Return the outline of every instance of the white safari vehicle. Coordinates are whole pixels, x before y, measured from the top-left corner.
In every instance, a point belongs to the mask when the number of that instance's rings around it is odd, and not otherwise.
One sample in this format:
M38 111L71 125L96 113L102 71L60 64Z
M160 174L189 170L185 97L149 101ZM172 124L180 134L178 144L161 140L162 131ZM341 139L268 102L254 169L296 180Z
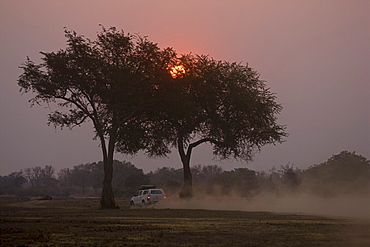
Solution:
M164 191L161 189L155 187L157 186L151 185L142 185L135 195L131 198L130 203L131 206L142 206L155 203L163 199L166 199L166 195Z

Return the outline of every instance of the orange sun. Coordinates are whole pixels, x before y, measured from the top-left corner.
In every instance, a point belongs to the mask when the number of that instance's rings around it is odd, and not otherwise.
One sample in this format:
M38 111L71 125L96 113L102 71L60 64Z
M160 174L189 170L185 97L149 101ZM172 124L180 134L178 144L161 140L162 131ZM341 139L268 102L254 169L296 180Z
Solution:
M176 65L172 67L171 67L169 71L172 77L173 78L177 78L177 77L182 75L185 74L186 70L185 72L185 67L182 65Z

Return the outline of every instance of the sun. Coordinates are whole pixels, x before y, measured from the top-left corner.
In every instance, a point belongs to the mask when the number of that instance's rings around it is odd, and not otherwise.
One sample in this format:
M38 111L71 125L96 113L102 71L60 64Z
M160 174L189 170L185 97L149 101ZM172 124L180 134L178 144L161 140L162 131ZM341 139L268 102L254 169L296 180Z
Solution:
M185 74L186 71L184 66L182 65L176 65L172 67L171 67L169 71L172 77L172 78L176 78L184 74Z

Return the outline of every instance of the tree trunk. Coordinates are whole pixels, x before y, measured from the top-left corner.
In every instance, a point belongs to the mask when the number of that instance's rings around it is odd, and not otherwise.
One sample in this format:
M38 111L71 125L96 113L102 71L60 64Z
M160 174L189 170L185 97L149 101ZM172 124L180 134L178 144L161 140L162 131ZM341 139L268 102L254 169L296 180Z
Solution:
M104 142L104 146L102 145L103 156L104 172L104 177L102 193L101 199L100 204L101 202L101 208L105 209L118 208L119 208L117 204L115 202L113 191L112 183L113 175L113 159L115 143L116 135L116 130L112 128L110 135L110 137L108 147L108 152L105 145L105 140Z
M179 132L178 139L178 149L181 159L183 165L184 173L184 184L182 190L179 195L182 198L191 198L193 195L192 176L190 168L190 159L193 148L194 148L203 143L207 142L216 143L216 141L210 138L205 138L197 141L193 143L189 144L186 154L185 153L183 139L183 135Z
M183 187L180 193L179 194L180 198L190 198L193 196L192 177L191 171L190 168L190 164L191 148L188 149L186 154L185 154L183 142L183 136L179 134L178 141L178 149L183 166L184 174L184 182Z
M113 191L112 183L113 173L113 159L106 159L103 161L104 165L104 177L102 193L101 200L101 208L109 209L110 208L118 208L118 207L115 202Z
M104 166L105 170L105 174L104 178L102 194L101 199L101 208L107 209L112 208L118 208L118 207L115 202L112 185L111 180L112 182L112 172L107 172L107 170L112 170L109 164L105 164Z
M185 162L183 161L182 160L184 172L184 182L183 187L179 195L182 198L190 198L193 196L192 177L191 171L190 168L190 161L189 157L184 158L186 159Z

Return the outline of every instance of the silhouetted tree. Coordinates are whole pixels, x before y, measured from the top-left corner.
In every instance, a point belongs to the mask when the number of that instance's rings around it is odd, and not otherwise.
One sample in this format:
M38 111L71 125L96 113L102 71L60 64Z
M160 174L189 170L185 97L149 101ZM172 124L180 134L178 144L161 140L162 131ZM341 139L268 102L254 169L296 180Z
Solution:
M192 176L190 168L190 160L193 149L204 143L210 143L213 148L213 154L223 159L234 158L249 161L253 158L255 152L259 151L263 145L280 143L285 135L285 127L276 123L276 115L280 113L282 107L275 102L275 95L270 92L263 81L259 79L259 74L247 65L215 60L206 56L197 56L189 54L179 58L176 66L181 67L173 77L172 82L164 81L168 84L163 84L156 93L162 95L162 103L156 112L158 119L157 128L154 129L155 135L161 138L161 142L165 142L168 146L177 148L184 169L184 184L180 197L191 197L193 193L192 184Z
M119 191L120 196L127 197L131 197L137 190L141 185L145 184L149 184L149 177L144 174L143 170L136 167L130 162L114 160L114 167L115 173L113 179L113 186L115 191Z
M163 168L158 168L153 172L149 172L148 174L150 181L150 183L156 185L156 186L165 188L167 192L171 193L178 192L179 188L181 188L181 184L183 183L183 170L181 169L177 169L170 167L161 167Z
M295 189L299 186L300 182L300 177L299 177L301 172L298 168L294 168L293 165L288 164L284 166L281 166L281 170L280 168L279 172L280 173L282 182L286 188L290 188L288 189L293 190Z
M21 171L17 172L13 172L6 176L0 176L0 187L14 187L19 188L27 182L26 178L23 176L23 172Z
M55 168L52 166L46 165L45 167L40 170L41 176L40 174L41 180L41 182L42 186L47 188L54 187L57 185L57 181L54 174L55 172Z
M256 174L259 186L259 192L264 192L275 193L277 192L277 188L275 183L273 182L275 175L273 175L269 172L262 171L256 172Z
M28 181L32 188L33 187L40 187L41 185L41 172L42 168L39 166L35 166L37 167L29 168L24 169L24 175L25 177Z
M191 171L194 182L197 189L197 190L204 189L206 193L211 193L213 192L213 188L217 177L224 172L222 168L222 167L215 165L210 165L204 166L200 165L196 165L196 166L191 167Z
M48 122L56 126L73 128L89 120L92 122L96 136L99 141L103 157L104 177L101 204L101 208L116 208L112 187L114 153L116 148L125 153L135 153L139 150L149 148L151 154L163 154L163 145L150 148L153 141L151 136L146 136L140 113L153 104L153 91L158 88L157 83L164 78L169 78L168 65L174 56L171 49L160 50L157 45L144 38L127 34L114 28L104 29L97 36L96 41L92 41L72 31L65 31L67 42L67 48L54 52L42 52L42 64L36 64L29 59L21 66L23 73L19 78L18 83L23 93L33 92L35 95L30 101L32 105L44 103L49 105L55 103L59 108L48 115ZM119 138L120 145L118 149L117 143Z
M89 164L90 168L91 175L90 176L91 185L95 192L96 195L97 193L97 191L103 187L104 173L104 166L101 162L97 163L93 162L95 163ZM113 169L114 171L114 168Z
M222 193L222 195L235 193L238 195L246 197L254 195L254 193L259 187L259 182L255 171L245 168L238 168L231 171L225 171L216 177L214 185L218 186L220 190L218 193Z
M85 190L87 187L91 187L91 172L88 167L88 166L84 164L80 164L73 167L73 168L71 171L71 181L73 185L77 186L82 188L82 192L83 196L85 194Z
M306 186L310 188L311 192L325 196L333 196L337 194L354 194L362 192L368 193L370 188L370 161L365 158L364 156L358 155L355 152L343 151L338 154L332 156L327 161L320 164L312 166L302 173Z
M71 185L71 169L67 168L62 168L58 173L58 180L61 186L65 187Z

